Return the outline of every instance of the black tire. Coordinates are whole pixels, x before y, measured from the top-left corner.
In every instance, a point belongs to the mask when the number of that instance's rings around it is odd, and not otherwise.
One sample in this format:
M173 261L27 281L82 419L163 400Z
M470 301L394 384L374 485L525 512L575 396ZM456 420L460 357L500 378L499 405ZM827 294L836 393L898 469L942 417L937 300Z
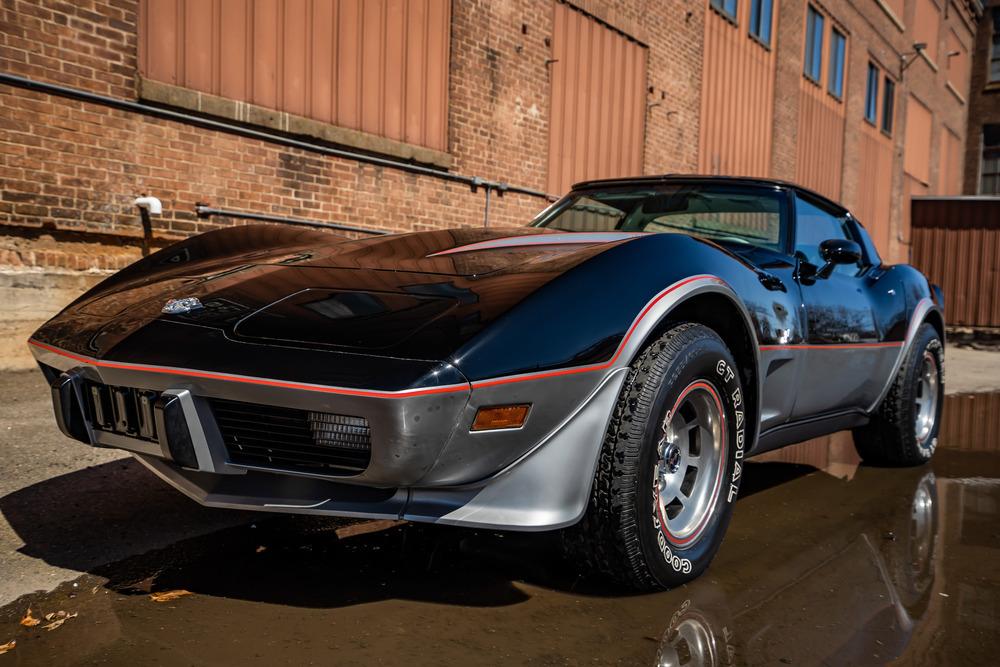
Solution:
M854 429L853 438L858 453L865 463L886 466L914 466L928 462L936 449L944 396L943 349L939 335L932 325L925 323L920 327L889 391L867 425ZM925 368L925 361L928 357L933 360L933 373L936 378L936 400L932 411L933 423L926 432L918 434L917 419L919 394L924 391L921 381Z
M729 522L740 484L744 451L745 418L740 374L731 354L719 336L704 325L688 323L675 326L648 346L631 366L608 429L595 476L588 508L580 523L564 532L564 543L571 559L587 570L602 574L639 591L674 587L694 579L706 569L719 548ZM685 476L693 466L696 481L688 488L693 498L699 488L709 503L693 504L696 528L683 540L670 537L659 496L660 487L653 482L667 472L665 452L678 449L667 440L665 425L688 408L687 397L695 395L721 418L718 428L707 434L705 451L698 435L676 436L687 438L686 452L706 455L704 459L709 487L702 487L694 458L684 463ZM672 457L672 472L677 472L677 457Z

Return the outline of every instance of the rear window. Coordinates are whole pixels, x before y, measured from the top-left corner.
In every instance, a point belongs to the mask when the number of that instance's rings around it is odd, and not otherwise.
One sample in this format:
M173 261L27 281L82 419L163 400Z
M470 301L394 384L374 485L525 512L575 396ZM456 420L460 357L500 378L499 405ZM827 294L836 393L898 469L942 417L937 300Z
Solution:
M685 234L738 245L751 245L780 251L784 234L783 198L779 193L744 187L711 187L679 184L639 190L613 190L570 195L561 202L541 214L531 225L573 232L627 231Z

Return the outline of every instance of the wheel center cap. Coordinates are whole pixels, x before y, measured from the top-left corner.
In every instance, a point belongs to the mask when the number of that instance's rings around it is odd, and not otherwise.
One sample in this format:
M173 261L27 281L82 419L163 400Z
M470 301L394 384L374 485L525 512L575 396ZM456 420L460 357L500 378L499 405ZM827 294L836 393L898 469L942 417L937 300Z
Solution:
M670 473L676 473L679 467L681 458L681 453L679 447L675 444L670 443L665 449L663 457L665 465Z

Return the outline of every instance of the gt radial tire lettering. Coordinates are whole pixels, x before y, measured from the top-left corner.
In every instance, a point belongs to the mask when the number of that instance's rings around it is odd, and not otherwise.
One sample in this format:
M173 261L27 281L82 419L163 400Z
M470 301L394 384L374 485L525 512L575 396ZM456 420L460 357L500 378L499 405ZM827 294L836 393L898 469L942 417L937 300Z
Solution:
M733 471L727 495L727 502L732 503L738 495L739 483L742 471L742 461L744 456L745 434L745 415L741 390L738 386L731 393L734 407L736 428L736 444L734 454L735 459ZM725 383L732 381L737 376L733 370L726 361L719 359L716 368L718 374Z

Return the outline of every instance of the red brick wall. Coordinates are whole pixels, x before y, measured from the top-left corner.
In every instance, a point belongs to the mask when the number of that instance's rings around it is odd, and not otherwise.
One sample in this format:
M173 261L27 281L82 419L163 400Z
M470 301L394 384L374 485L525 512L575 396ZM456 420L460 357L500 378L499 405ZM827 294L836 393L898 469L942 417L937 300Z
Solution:
M142 192L162 198L166 211L154 222L158 238L174 238L233 221L196 219L194 203L395 230L413 230L482 223L483 192L472 193L467 186L283 146L101 106L0 85L0 264L114 268L138 254L139 225L131 200ZM449 93L449 151L454 172L544 189L548 142L549 68L552 7L548 0L453 0ZM0 70L129 100L136 100L136 0L6 0L0 9ZM649 46L649 58L644 172L689 172L697 169L705 1L579 0L573 3ZM842 200L850 208L857 200L857 149L866 62L870 52L890 71L898 67L899 55L910 49L912 34L898 30L874 0L859 5L845 0L825 0L821 6L848 27L847 103ZM891 257L906 259L908 238L902 167L906 96L911 90L935 111L930 189L937 187L939 136L945 124L964 138L966 109L944 87L947 69L935 72L920 60L908 69L897 90ZM803 0L778 1L774 42L778 59L771 173L774 177L794 179L799 108L796 94L802 74ZM491 224L521 225L547 202L530 196L508 194L491 202ZM963 13L952 3L946 22L957 25ZM912 27L912 15L900 18Z
M165 215L154 219L154 232L161 239L173 238L236 222L224 219L200 220L194 214L194 203L400 231L482 224L484 195L464 185L365 164L147 116L0 85L0 179L1 264L56 266L70 268L117 268L137 256L140 227L131 199L144 192L162 199ZM544 190L546 180L550 48L552 9L548 2L464 0L454 3L450 68L449 149L455 172ZM128 100L137 99L135 0L96 0L73 2L9 0L0 11L0 70ZM688 170L696 159L698 51L702 18L660 8L646 16L635 1L614 3L590 2L596 12L622 13L619 20L656 28L660 40L651 51L650 81L668 96L648 121L646 162L650 171ZM528 195L491 197L490 225L522 225L548 202ZM676 34L677 49L672 48L665 34Z

